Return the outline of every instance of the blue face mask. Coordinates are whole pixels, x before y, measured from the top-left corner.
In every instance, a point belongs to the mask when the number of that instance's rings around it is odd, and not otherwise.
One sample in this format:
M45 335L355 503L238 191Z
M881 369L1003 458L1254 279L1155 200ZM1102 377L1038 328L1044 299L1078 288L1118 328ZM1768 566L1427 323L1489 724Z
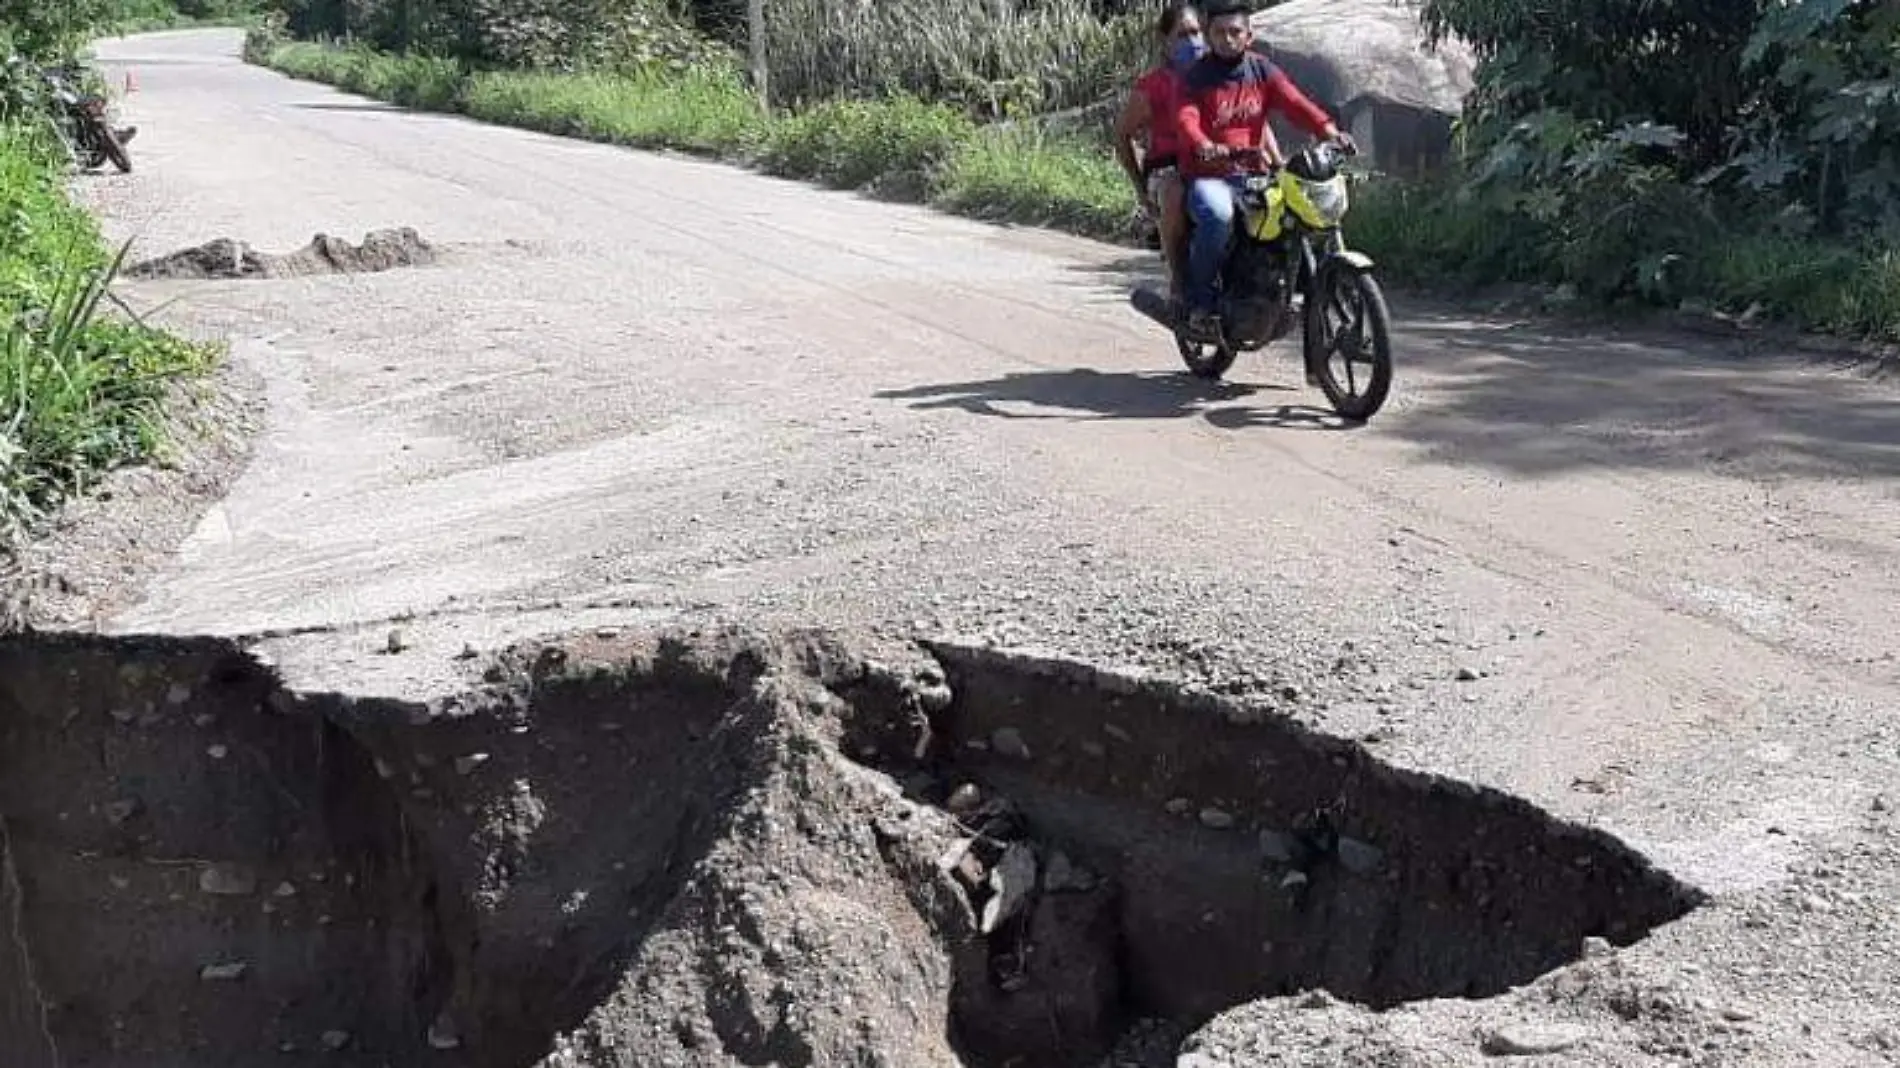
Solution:
M1199 60L1207 52L1207 47L1203 39L1198 35L1175 42L1170 52L1170 60L1177 69L1186 69Z

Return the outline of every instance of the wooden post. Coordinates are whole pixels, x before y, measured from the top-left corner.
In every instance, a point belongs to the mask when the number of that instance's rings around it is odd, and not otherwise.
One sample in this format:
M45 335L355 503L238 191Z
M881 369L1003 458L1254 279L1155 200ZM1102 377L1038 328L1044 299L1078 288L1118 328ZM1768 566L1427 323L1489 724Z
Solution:
M750 77L761 106L770 107L769 74L767 55L765 9L765 0L747 0L747 29Z

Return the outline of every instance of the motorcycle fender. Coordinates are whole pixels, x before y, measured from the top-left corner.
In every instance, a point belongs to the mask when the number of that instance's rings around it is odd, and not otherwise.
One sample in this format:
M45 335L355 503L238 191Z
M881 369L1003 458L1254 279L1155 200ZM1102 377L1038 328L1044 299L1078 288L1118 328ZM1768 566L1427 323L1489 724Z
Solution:
M1362 252L1355 250L1349 250L1338 253L1335 257L1337 261L1361 271L1371 271L1375 264L1371 257Z

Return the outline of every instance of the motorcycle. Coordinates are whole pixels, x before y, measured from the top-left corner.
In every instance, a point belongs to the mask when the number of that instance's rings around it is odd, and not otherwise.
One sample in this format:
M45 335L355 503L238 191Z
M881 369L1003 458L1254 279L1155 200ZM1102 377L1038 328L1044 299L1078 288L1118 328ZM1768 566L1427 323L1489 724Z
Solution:
M122 173L129 173L133 167L126 146L137 133L136 127L115 128L111 125L106 95L83 89L58 69L30 67L17 56L7 59L8 74L17 76L22 70L31 70L50 106L52 128L71 160L84 171L97 170L109 161Z
M1172 330L1183 362L1196 377L1218 381L1241 353L1259 350L1291 333L1297 315L1302 328L1302 353L1307 382L1320 388L1337 414L1356 423L1370 419L1387 401L1392 379L1390 315L1370 257L1347 246L1340 226L1350 205L1346 179L1339 166L1346 149L1326 141L1299 152L1284 164L1237 181L1234 235L1217 281L1218 334L1206 337L1190 334L1184 309L1153 285L1138 286L1129 297L1136 310ZM1235 157L1244 162L1267 163L1260 150L1248 150Z

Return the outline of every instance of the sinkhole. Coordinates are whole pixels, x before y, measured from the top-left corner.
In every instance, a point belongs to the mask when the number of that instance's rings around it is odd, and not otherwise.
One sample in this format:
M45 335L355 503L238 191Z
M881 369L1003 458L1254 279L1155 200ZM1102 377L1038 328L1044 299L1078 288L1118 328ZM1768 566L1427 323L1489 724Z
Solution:
M242 646L222 640L24 634L0 639L0 1000L0 1044L16 1068L197 1068L295 1063L490 1068L735 1064L1092 1065L1140 1020L1194 1027L1233 1005L1319 987L1376 1008L1421 998L1493 996L1578 958L1588 937L1629 945L1704 899L1607 833L1575 826L1507 794L1385 765L1359 746L1174 687L1068 662L966 647L735 632L573 637L513 647L486 664L485 681L426 702L290 691Z

